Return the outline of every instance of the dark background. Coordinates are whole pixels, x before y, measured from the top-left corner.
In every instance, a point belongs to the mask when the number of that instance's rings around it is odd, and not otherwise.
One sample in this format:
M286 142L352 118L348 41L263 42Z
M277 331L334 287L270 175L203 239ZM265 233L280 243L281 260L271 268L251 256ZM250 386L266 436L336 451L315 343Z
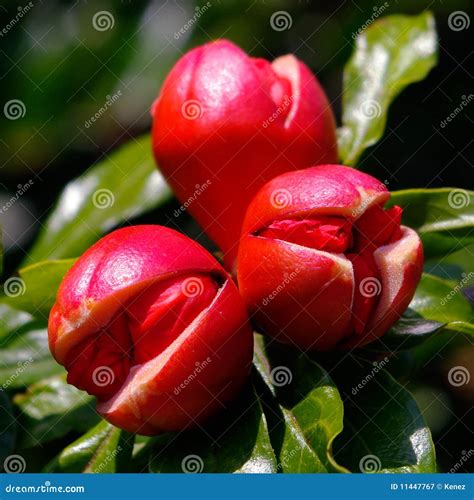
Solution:
M270 59L290 51L306 62L318 76L333 104L340 125L342 70L354 46L353 35L382 2L356 0L300 1L283 0L279 1L214 0L195 26L177 39L174 35L195 13L195 6L203 6L207 2L175 1L68 1L50 0L32 2L33 6L16 25L0 38L0 67L1 109L11 99L20 99L26 107L25 117L11 121L0 111L0 200L8 200L20 185L32 179L35 183L7 213L0 215L7 255L5 273L11 272L20 261L65 183L77 176L120 144L148 130L150 125L149 108L165 75L179 56L191 47L219 37L229 38L253 55ZM449 1L390 0L382 15L415 14L427 9L434 11L439 37L439 63L424 81L410 86L391 105L385 137L364 155L360 165L363 169L389 181L390 188L454 186L474 188L472 125L474 118L474 101L443 129L440 124L472 91L472 26L456 32L448 26L449 14L459 10L473 17L472 2L463 0ZM419 382L411 385L433 431L441 469L449 470L472 445L472 432L467 424L472 422L472 380L467 392L448 390L445 381L446 358L437 359L441 341L421 353L407 355L400 360L399 369L408 384L415 373ZM0 5L0 27L6 26L28 2L2 1ZM275 32L269 24L270 15L278 10L288 11L293 19L291 29ZM101 9L114 15L114 28L101 32L95 30L90 20ZM86 128L85 122L119 89L123 96L97 122ZM165 208L142 217L138 222L165 222L178 204L169 203ZM196 236L200 231L189 218L182 217L183 231ZM451 350L449 356L472 358L473 353L462 346ZM460 470L473 470L474 457Z

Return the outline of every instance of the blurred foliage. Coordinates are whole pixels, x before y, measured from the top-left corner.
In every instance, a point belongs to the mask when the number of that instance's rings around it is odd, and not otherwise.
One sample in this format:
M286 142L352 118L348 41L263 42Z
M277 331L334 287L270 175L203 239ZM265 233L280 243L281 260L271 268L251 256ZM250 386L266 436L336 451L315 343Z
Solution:
M341 124L343 69L354 49L356 34L373 20L379 6L368 0L322 2L285 0L216 0L183 35L179 31L206 2L153 0L51 0L35 3L13 26L12 22L27 3L8 0L0 4L0 27L10 27L0 38L0 79L2 87L0 122L0 206L31 179L32 185L1 218L7 254L5 277L12 275L20 261L32 262L51 257L73 257L115 225L133 221L171 224L212 247L189 217L171 218L174 207L167 190L141 145L149 139L132 140L150 127L149 109L169 68L188 48L221 37L229 38L253 55L270 59L291 51L306 62L321 80ZM447 19L454 10L470 12L469 0L442 2L403 0L388 3L382 15L417 14L427 8L433 10L439 39L439 65L422 81L406 89L395 99L387 115L383 139L361 155L360 168L386 180L391 190L404 189L395 194L396 201L407 208L405 216L422 234L432 251L426 269L441 279L426 274L412 305L419 316L407 315L392 333L391 346L406 342L407 335L418 335L411 350L396 353L386 369L402 383L410 386L421 410L421 415L411 397L384 369L383 380L399 397L377 421L404 422L423 438L420 455L411 457L406 435L400 442L401 458L385 451L394 445L367 429L351 447L340 446L345 433L335 440L336 460L329 448L342 427L342 398L347 406L346 425L358 425L360 418L342 382L338 391L323 366L302 357L294 368L300 400L290 402L281 391L273 392L264 375L268 360L259 365L260 375L254 374L256 389L263 402L249 418L246 441L231 434L224 439L239 444L249 459L241 464L216 449L207 450L205 436L195 435L213 470L251 467L254 459L273 471L276 466L290 471L349 467L357 469L363 446L379 446L384 468L393 468L410 458L412 470L431 470L434 466L433 448L423 418L431 425L442 470L449 470L465 450L465 427L472 420L471 387L454 389L446 383L448 370L458 362L474 373L472 362L472 309L463 294L469 295L468 280L452 298L451 291L458 281L471 274L474 246L459 248L452 235L472 241L472 207L468 204L462 211L446 209L447 190L435 191L427 188L451 185L470 190L474 185L470 160L473 144L469 127L474 108L467 108L445 128L440 124L470 92L470 76L465 67L470 51L470 30L450 30ZM14 449L26 458L30 469L39 471L50 459L49 470L85 470L94 454L109 453L125 436L99 421L92 399L65 382L63 371L48 354L45 318L57 285L70 261L56 261L23 269L19 276L37 283L15 299L3 297L0 306L1 377L9 385L0 394L5 432L0 436L2 458ZM136 441L133 468L160 471L175 468L186 442L175 443L178 454L147 461L150 450L159 452L169 437L161 441ZM92 191L112 187L117 200L113 213L93 210ZM328 411L320 421L328 426L313 433L306 407L319 404ZM281 9L291 14L290 29L276 32L270 25L271 15ZM127 186L121 186L121 170L132 164L137 173L132 197L127 197ZM278 456L269 451L264 413L269 416L269 408L277 409L272 442ZM304 456L285 458L293 440L306 440ZM111 14L109 29L94 29L94 17L103 10ZM21 102L19 119L8 119L4 106L12 100ZM375 412L387 394L375 388L375 401L367 400L366 412ZM150 202L149 178L161 195ZM118 468L124 456L117 456L106 470ZM440 315L439 303L449 297L449 305ZM130 144L110 156L109 151L130 140ZM251 430L258 438L258 446L251 450ZM440 335L437 321L451 328ZM32 237L41 230L30 255ZM399 412L400 403L411 411Z
M26 169L39 172L57 159L61 160L71 152L85 150L99 151L101 147L109 145L129 137L128 127L136 130L149 124L148 110L163 77L178 54L184 41L166 42L172 36L170 19L176 19L177 24L183 23L190 11L191 5L184 9L164 5L159 9L145 1L125 2L66 2L53 0L39 4L24 15L20 26L15 25L2 40L2 56L0 63L5 100L19 99L25 104L25 117L6 123L2 118L2 137L8 159L2 167L7 170ZM100 117L100 122L87 126L86 122L119 90L121 96L111 109ZM111 12L111 28L99 32L93 25L94 14L102 11ZM10 2L12 7L3 14L2 19L14 18L17 9L14 2Z

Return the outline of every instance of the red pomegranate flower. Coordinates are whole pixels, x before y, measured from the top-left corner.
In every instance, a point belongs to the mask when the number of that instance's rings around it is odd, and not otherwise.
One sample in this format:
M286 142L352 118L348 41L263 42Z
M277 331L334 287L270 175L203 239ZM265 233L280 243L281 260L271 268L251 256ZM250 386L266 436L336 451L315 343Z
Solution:
M309 167L315 164L337 161L336 131L333 113L326 97L316 78L304 64L291 54L277 58L273 62L251 57L229 41L220 40L191 50L179 60L169 74L153 107L153 148L158 165L183 205L224 252L227 264L231 266L237 253L238 241L245 211L253 196L264 183L284 172Z
M367 174L340 165L324 165L304 170L284 174L267 183L257 194L250 205L245 219L238 259L238 279L240 290L256 322L264 332L284 342L293 343L305 349L326 350L366 344L379 337L397 320L407 307L413 296L422 271L423 257L422 244L416 232L400 224L402 209L397 206L387 210L383 208L390 195L385 185Z
M68 382L97 397L99 413L113 424L129 431L147 435L181 429L202 421L221 407L239 391L247 376L251 365L253 340L244 305L233 282L213 257L197 243L170 229L158 226L135 226L115 231L97 242L75 263L62 282L49 321L49 345L55 359L68 370Z

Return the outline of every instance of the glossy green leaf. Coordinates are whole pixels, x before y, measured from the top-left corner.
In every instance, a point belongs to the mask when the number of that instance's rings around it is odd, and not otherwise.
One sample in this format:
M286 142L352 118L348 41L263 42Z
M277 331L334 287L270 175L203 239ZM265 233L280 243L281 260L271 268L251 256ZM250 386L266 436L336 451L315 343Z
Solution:
M138 473L149 472L149 467L150 457L156 442L160 442L161 437L153 437L136 435L130 463L128 467L128 472Z
M435 270L439 271L441 267L443 274L439 274L440 277L444 279L451 279L462 280L468 286L474 286L474 273L473 269L474 255L474 244L472 245L463 247L463 248L444 257L441 262L438 260L429 261L428 265L432 268L431 274L436 274ZM446 273L443 267L447 267L448 265L451 270L451 273Z
M474 335L474 314L473 309L468 301L463 295L463 286L462 282L450 282L426 273L422 277L414 298L411 303L410 307L427 319L445 323L445 328L462 332Z
M14 402L20 413L20 421L22 428L22 433L20 437L20 447L28 448L37 446L47 442L64 436L72 431L81 433L85 432L97 423L100 419L95 410L95 399L67 383L64 376L56 376L38 382L30 386L26 392L15 396Z
M105 421L102 421L89 431L64 449L51 463L47 465L44 472L60 472L77 473L81 472L98 473L128 472L128 465L130 461L134 440L134 436L115 427Z
M378 340L367 345L365 349L370 351L387 352L395 352L410 349L417 346L441 331L446 324L437 321L424 319L421 315L410 309L408 309L400 319Z
M163 473L168 472L184 472L188 473L205 472L214 472L267 473L276 472L277 466L275 456L269 438L266 420L259 401L252 387L246 387L238 400L227 409L223 411L204 427L196 430L165 436L154 445L150 458L150 471Z
M457 282L447 281L429 274L423 274L422 279L418 287L410 308L406 311L400 320L378 340L369 344L363 348L361 352L380 353L393 353L401 351L413 350L429 339L436 337L435 343L431 349L437 349L437 340L445 343L447 338L454 334L466 334L474 336L473 310L467 299L463 296L462 291L464 287L463 281Z
M75 261L75 259L65 259L63 260L45 261L20 269L18 273L18 277L11 278L10 287L14 287L11 293L2 297L1 301L21 310L27 311L37 317L47 319L49 312L55 301L58 288L65 274ZM8 281L5 287L8 292Z
M388 206L397 205L403 207L403 223L415 229L423 239L425 255L427 258L434 257L439 257L461 249L470 244L474 243L474 192L456 188L440 188L438 189L412 189L392 192L392 196Z
M339 151L343 164L355 165L364 150L378 141L382 136L385 128L389 106L396 96L409 84L423 79L437 62L437 45L435 25L432 14L427 11L417 16L391 15L377 20L357 37L355 51L344 68L343 83L342 126L339 130Z
M5 459L13 453L17 432L17 425L8 396L4 392L0 390L0 466L4 463Z
M391 361L387 358L382 362L371 365L348 356L343 367L339 368L336 378L344 401L345 414L344 419L344 431L336 439L334 445L336 459L353 472L368 472L395 473L410 472L431 473L436 472L435 451L430 432L415 401L409 392L391 377L384 367Z
M79 255L106 232L118 225L142 214L166 202L170 198L171 193L163 178L156 169L152 155L150 136L145 136L138 139L134 139L91 168L87 172L68 184L65 188L56 205L43 227L38 239L29 254L27 262L32 263L50 259L72 258Z
M6 390L11 390L17 388L24 387L34 382L50 376L64 372L64 369L52 358L48 345L47 329L43 328L38 329L34 328L12 338L10 342L1 345L0 356L0 385Z
M16 334L25 328L27 328L36 322L32 315L24 311L19 310L12 307L7 304L0 304L0 348L4 347L12 334Z
M256 336L256 342L254 362L273 398L263 395L262 400L270 426L272 443L278 459L278 467L281 472L342 472L346 470L337 464L332 455L332 442L343 429L343 406L337 389L330 377L320 366L305 355L287 346L266 343L261 336Z

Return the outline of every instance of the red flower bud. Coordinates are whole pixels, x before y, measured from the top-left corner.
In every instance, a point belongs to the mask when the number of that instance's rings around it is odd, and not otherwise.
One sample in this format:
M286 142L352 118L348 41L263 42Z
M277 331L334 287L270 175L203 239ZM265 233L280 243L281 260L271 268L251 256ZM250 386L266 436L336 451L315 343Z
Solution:
M213 240L225 253L226 263L231 266L236 255L242 222L249 202L263 184L278 175L288 171L309 167L315 164L337 161L335 122L331 108L324 92L308 67L292 55L280 57L271 62L249 56L234 44L223 39L191 50L178 61L168 76L153 107L153 144L156 160L178 198Z
M238 392L247 377L251 363L253 340L244 305L233 282L213 257L197 243L170 229L158 226L135 226L115 231L102 239L88 250L74 265L63 280L49 318L49 345L55 359L67 369L69 383L97 397L99 413L113 424L129 431L147 435L181 429L201 421L220 408Z
M259 327L266 333L284 342L293 343L304 349L327 350L367 344L379 337L397 320L407 307L413 296L422 271L423 253L421 241L415 231L400 224L402 209L396 206L388 210L383 208L390 195L383 183L368 175L347 167L336 165L324 165L312 168L284 174L267 183L257 194L249 206L244 223L238 261L238 280L241 293Z

